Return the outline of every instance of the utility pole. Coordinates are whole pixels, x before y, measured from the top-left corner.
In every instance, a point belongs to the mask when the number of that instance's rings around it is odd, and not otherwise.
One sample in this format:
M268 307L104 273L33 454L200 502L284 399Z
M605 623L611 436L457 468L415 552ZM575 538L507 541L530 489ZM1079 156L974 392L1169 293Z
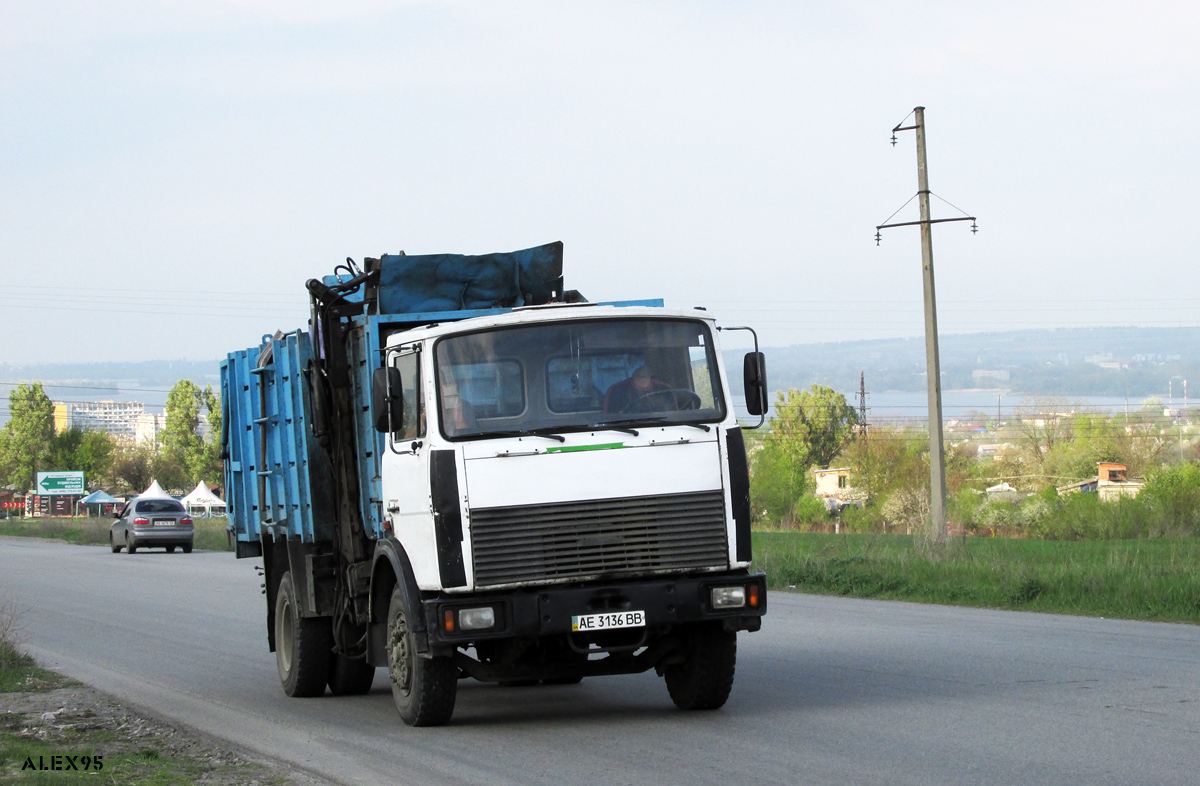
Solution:
M860 371L859 411L859 424L861 433L865 434L867 430L867 422L866 415L867 409L865 405L867 393L865 390L865 372Z
M872 469L866 412L867 412L866 401L867 392L865 390L865 372L860 371L859 412L859 433L863 440L865 464L866 464L864 475L866 480L866 487L867 499L870 501Z
M930 211L930 193L927 170L924 107L917 106L913 111L914 124L906 127L903 121L893 129L892 144L896 144L896 131L915 130L917 150L919 221L877 225L876 239L878 244L881 228L919 224L921 237L927 372L930 449L931 501L931 538L934 543L946 542L947 533L945 460L935 286L932 245L932 224L951 221L972 220L972 232L977 231L975 216L965 216L961 218L932 219Z

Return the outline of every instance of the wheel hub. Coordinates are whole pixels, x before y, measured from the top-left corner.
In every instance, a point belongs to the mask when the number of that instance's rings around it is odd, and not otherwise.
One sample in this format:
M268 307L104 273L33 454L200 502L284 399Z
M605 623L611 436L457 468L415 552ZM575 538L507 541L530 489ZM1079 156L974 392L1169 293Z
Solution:
M405 695L410 694L412 677L411 664L406 622L403 614L399 612L393 622L389 644L389 677L394 685Z

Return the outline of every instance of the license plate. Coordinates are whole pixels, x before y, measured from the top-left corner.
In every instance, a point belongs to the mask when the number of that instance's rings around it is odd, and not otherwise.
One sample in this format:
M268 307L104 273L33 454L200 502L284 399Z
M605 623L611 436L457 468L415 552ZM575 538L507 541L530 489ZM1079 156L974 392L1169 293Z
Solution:
M153 521L153 526L172 526L176 525L176 521L173 519L157 519Z
M577 615L572 617L572 631L579 632L635 627L644 627L646 624L644 611L628 611L622 612L586 615Z

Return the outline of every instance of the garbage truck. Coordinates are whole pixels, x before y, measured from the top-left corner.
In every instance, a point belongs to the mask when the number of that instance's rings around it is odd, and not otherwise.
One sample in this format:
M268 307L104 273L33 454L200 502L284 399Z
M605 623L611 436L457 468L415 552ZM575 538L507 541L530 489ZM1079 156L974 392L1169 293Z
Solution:
M267 640L285 693L294 697L365 694L383 666L400 716L410 726L433 726L450 722L461 678L513 685L576 683L586 677L656 671L680 709L715 709L726 703L734 678L738 632L759 630L767 604L765 576L751 569L749 473L742 427L736 418L718 341L722 328L706 310L665 308L661 299L594 303L563 287L561 242L515 252L475 256L389 254L338 265L329 276L306 281L310 314L306 328L264 335L258 346L230 353L221 364L222 441L230 534L237 558L261 559ZM767 404L765 360L756 347L742 359L745 408L761 425Z

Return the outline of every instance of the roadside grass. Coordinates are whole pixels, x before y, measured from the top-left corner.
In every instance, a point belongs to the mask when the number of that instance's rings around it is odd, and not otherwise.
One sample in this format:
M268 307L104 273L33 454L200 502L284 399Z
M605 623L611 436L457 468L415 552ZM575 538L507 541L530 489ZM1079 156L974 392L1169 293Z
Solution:
M0 693L20 690L24 692L45 691L60 687L66 683L65 679L54 673L38 668L33 658L21 650L18 632L20 613L14 601L7 597L0 597Z
M112 518L80 517L27 517L0 520L0 535L9 536L36 537L61 540L82 545L108 545ZM194 548L206 550L231 551L227 536L228 519L224 516L219 518L194 518Z
M0 783L34 784L38 786L55 786L85 782L132 784L136 786L189 786L201 782L211 782L213 765L195 756L164 754L152 745L114 754L114 745L120 745L120 741L91 740L97 734L86 729L74 733L67 731L52 742L26 736L21 730L39 725L37 720L13 713L4 719L4 728L0 728ZM226 770L222 775L238 783L267 783L282 781L274 778L259 764L219 765ZM37 769L42 766L63 768L58 771ZM68 769L67 756L76 770ZM98 756L101 769L95 769ZM83 769L85 758L89 766Z
M1050 541L1000 538L954 537L941 550L922 552L916 538L902 535L759 532L753 533L754 566L766 572L771 589L791 588L810 593L1130 619L1200 623L1200 538L1175 538L1091 541Z

